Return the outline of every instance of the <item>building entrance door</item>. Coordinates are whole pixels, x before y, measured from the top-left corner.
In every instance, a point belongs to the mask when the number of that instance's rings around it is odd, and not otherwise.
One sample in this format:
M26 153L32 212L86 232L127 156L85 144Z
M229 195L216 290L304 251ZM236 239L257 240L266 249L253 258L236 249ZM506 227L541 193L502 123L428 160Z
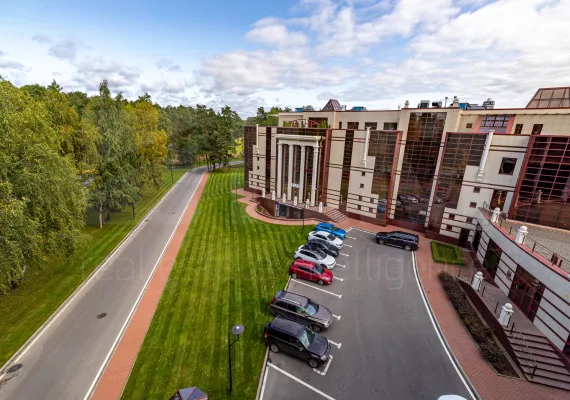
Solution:
M478 224L475 231L474 240L473 238L472 246L475 252L477 252L480 242L482 234L482 227L479 225Z
M469 236L470 230L465 228L462 228L460 234L458 244L461 247L465 247L467 243Z
M519 309L533 322L537 311L544 291L544 286L532 275L520 267L517 268L508 296Z
M483 264L493 279L495 278L502 252L501 248L490 238L489 241Z

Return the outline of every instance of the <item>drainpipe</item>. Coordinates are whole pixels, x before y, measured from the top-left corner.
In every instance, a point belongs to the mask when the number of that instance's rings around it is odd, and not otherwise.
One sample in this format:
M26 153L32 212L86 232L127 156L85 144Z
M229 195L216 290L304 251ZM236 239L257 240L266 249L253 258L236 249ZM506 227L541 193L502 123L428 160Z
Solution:
M365 140L363 153L362 160L362 165L365 166L366 166L366 159L369 145L370 131L370 127L367 127L366 130L366 135Z
M489 130L486 140L484 150L482 155L478 173L477 176L477 181L481 182L483 179L485 167L490 147L492 139L494 132L494 130Z

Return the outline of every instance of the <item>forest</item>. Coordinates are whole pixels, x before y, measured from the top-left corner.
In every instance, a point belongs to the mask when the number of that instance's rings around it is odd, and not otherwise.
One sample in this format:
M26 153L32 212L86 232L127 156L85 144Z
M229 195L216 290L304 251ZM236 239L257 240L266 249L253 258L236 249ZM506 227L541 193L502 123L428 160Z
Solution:
M106 213L129 208L135 217L135 205L145 192L155 190L160 186L165 166L174 164L192 166L199 159L205 161L209 168L227 164L236 151L236 143L243 134L243 120L228 105L217 111L204 105L163 107L153 102L147 92L132 102L119 93L113 96L107 81L100 82L98 95L90 96L79 91L66 92L54 81L46 87L37 84L18 87L0 77L0 293L18 286L24 278L27 268L40 268L53 255L70 257L89 240L83 230L88 210L98 213L98 226L102 229Z

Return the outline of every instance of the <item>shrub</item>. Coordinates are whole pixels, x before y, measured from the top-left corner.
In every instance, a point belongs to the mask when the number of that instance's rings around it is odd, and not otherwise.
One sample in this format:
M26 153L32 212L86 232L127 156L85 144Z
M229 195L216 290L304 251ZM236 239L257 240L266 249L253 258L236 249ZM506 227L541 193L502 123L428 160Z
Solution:
M463 253L459 247L444 243L433 241L431 243L432 256L435 262L456 265L465 265Z
M448 297L473 339L477 344L483 356L493 367L498 373L509 376L518 377L518 375L494 339L492 332L481 320L479 316L469 301L465 293L454 277L445 271L441 271L438 276Z

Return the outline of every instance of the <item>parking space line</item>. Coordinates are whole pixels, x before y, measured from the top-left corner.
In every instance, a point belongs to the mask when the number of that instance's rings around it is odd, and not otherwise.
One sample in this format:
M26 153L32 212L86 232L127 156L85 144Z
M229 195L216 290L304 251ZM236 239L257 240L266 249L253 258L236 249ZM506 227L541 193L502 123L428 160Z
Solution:
M342 298L342 295L336 294L334 293L320 288L307 284L296 279L290 279L295 282L309 287L332 295L338 297L339 299Z
M261 390L259 399L262 400L263 400L264 393L265 389L268 372L267 367L265 367L264 376Z
M288 377L292 379L306 387L319 394L325 398L329 400L335 400L334 398L328 395L312 386L308 384L302 380L285 371L271 363L268 362L267 365L271 367L277 371L282 373ZM330 356L328 365L326 366L330 365L330 360L332 360L332 356ZM324 373L326 373L326 369L325 367L325 371ZM319 371L319 374L324 375L320 373Z
M331 363L332 363L333 357L331 354L323 372L320 371L315 368L313 368L313 371L323 376L326 375L326 374Z
M347 245L345 244L341 247L347 247L351 248L354 246L350 245Z
M346 265L338 264L338 263L335 265L343 268L346 268Z
M375 233L362 229L358 228L352 228L360 232L366 233L368 234L375 235Z
M339 349L341 348L342 343L337 343L332 341L328 339L326 340L330 341L328 342L334 345Z
M337 318L337 320L340 320L341 318L341 316L338 316L333 314L333 317Z
M355 237L351 237L347 236L344 238L349 239L356 240L356 238Z
M343 253L339 253L339 255L347 256L347 257L350 255Z
M335 276L332 278L338 280L342 282L343 280L343 278L339 278Z

